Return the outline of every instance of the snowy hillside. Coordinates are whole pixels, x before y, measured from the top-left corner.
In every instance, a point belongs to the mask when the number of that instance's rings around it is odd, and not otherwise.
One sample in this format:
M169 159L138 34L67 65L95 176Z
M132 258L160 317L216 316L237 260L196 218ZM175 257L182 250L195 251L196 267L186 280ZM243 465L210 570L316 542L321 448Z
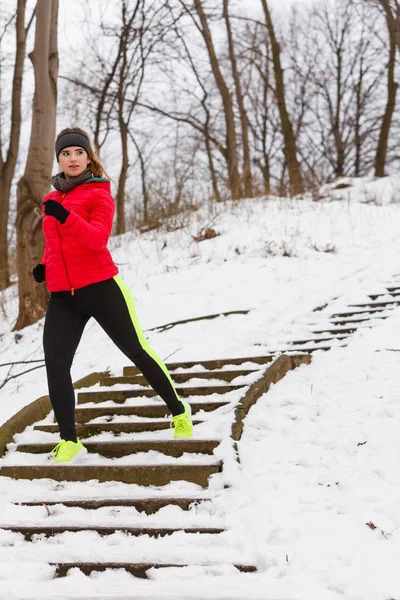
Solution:
M259 400L248 416L240 447L241 467L232 474L232 488L220 497L220 511L227 521L232 537L243 546L243 556L259 566L258 574L244 576L228 572L205 578L190 568L184 575L156 573L150 582L137 581L128 575L107 573L87 578L77 573L54 583L45 571L28 572L26 580L21 579L8 534L0 534L0 569L0 599L86 598L150 598L212 598L280 600L381 600L400 597L400 508L397 500L400 490L398 462L400 454L398 386L400 312L399 308L387 313L388 319L372 321L373 327L360 327L343 348L338 340L330 352L314 352L312 364L293 371ZM369 294L385 293L385 285L400 284L400 205L388 201L389 188L398 194L398 177L383 182L385 197L380 206L367 201L377 194L375 182L354 185L347 199L336 200L337 190L324 189L325 201L276 199L245 200L176 217L164 231L128 234L112 240L110 250L136 301L139 318L149 340L162 358L176 361L262 355L287 348L289 341L309 338L311 330L326 324L328 316L353 303L367 302ZM43 359L41 343L43 321L16 334L11 331L17 313L15 285L1 295L0 364ZM0 395L0 425L27 404L47 393L44 367L14 378L12 376L35 365L0 366ZM74 381L93 371L107 370L119 375L127 361L92 320L88 325L74 362L72 377ZM0 489L0 512L12 514L11 502L18 488ZM158 327L172 322L232 311L236 314L183 324L164 330ZM208 229L216 236L196 242Z

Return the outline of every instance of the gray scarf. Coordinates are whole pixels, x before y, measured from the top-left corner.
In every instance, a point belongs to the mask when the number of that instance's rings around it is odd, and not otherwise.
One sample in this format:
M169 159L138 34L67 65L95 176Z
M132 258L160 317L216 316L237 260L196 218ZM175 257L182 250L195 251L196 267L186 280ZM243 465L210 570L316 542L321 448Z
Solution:
M93 175L90 169L88 168L76 177L72 177L67 180L63 172L59 173L52 177L51 181L54 188L61 192L66 193L70 191L79 185L93 179Z

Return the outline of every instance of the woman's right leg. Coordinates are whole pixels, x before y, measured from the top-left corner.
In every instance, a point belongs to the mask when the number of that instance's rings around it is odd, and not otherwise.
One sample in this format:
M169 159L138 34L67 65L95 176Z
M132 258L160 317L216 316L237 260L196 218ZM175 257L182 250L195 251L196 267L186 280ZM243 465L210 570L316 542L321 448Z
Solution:
M61 439L76 442L75 409L75 398L70 371L74 356L89 316L81 312L77 308L75 298L71 296L69 292L65 292L55 295L51 295L46 315L43 338L45 359L49 392L51 402L59 428Z

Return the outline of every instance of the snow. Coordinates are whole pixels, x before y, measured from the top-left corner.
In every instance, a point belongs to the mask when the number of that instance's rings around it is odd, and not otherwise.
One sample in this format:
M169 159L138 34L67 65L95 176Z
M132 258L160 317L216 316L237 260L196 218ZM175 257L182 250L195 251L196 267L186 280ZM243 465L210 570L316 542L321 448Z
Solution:
M320 189L321 196L336 200L344 200L350 202L357 202L372 203L380 205L395 203L400 202L400 177L398 173L393 175L376 179L372 176L355 178L345 177L338 179L333 183L324 185Z
M89 454L85 464L211 464L224 460L224 473L211 476L209 490L183 481L147 490L147 496L212 497L188 511L169 505L149 517L132 508L106 507L95 511L62 507L63 500L81 498L141 498L142 487L120 483L29 481L0 478L0 525L91 525L163 527L224 527L226 531L219 535L174 533L159 539L127 536L120 531L101 538L95 531L61 534L55 538L37 536L28 544L20 534L0 528L0 600L151 598L155 599L382 600L400 598L400 472L398 464L400 454L398 384L400 309L394 304L380 312L378 302L397 300L386 289L400 285L399 248L400 211L398 203L369 204L358 182L352 181L352 201L338 201L331 189L327 201L276 199L246 200L192 213L187 228L140 235L130 233L112 240L111 248L124 280L132 290L148 341L165 360L180 361L248 357L241 367L258 371L234 380L233 384L248 386L267 368L250 359L290 347L289 341L327 337L326 330L335 328L331 314L354 311L367 318L351 336L334 341L330 352L314 351L312 363L290 372L259 399L246 418L243 436L238 444L239 464L229 434L235 406L248 387L223 395L193 396L189 402L228 401L212 414L202 410L194 416L203 422L195 428L195 438L222 440L214 455L185 454L179 458L169 458L155 451L111 459ZM19 340L11 330L17 314L15 285L0 298L5 313L0 325L0 363L42 359L41 340L43 321L23 330ZM128 363L94 322L89 322L73 365L73 381L93 371L109 370L117 376ZM75 569L65 578L53 580L54 568L49 563L81 560L89 561L191 563L190 567L150 571L150 580L140 580L121 570L85 575ZM0 424L10 418L16 411L47 392L43 367L7 381L0 390ZM21 454L12 443L1 464L45 464L45 455ZM17 443L57 443L57 434L29 429L15 437ZM147 331L167 323L234 310L250 312L181 324L165 330ZM123 439L170 439L170 429L123 435ZM210 222L219 236L196 244L191 238ZM19 506L15 502L44 499L60 502L54 506ZM153 405L155 398L129 398L124 406ZM232 564L255 564L258 573L239 573ZM369 295L378 294L375 310L356 306L371 302ZM18 371L0 366L0 382ZM111 440L111 433L102 433L91 440ZM204 386L209 380L196 378L194 383ZM128 415L122 421L146 420ZM199 372L199 366L177 372ZM384 184L396 188L398 178ZM79 406L83 409L100 405L92 403ZM42 423L52 424L51 414ZM102 407L116 405L109 399ZM20 365L21 372L33 365ZM107 389L125 389L122 384ZM90 422L104 422L103 416Z

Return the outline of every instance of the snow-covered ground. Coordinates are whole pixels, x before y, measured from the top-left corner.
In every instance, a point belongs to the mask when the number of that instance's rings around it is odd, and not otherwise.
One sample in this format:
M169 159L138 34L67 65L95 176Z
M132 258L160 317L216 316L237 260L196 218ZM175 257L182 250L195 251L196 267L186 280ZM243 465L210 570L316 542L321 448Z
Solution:
M258 574L240 574L226 565L214 569L195 566L182 570L155 571L149 581L138 580L123 572L108 572L87 577L76 571L62 580L52 580L53 569L45 563L83 543L94 557L108 550L110 563L133 555L149 560L156 541L115 536L101 540L92 532L74 541L73 534L65 534L58 542L38 539L34 544L35 564L17 534L0 531L0 599L139 598L305 600L384 600L400 598L400 479L398 466L400 454L398 384L400 308L388 312L387 320L372 320L373 327L360 327L343 348L337 340L329 352L314 352L312 365L296 369L264 395L250 411L239 447L241 464L233 463L229 443L221 445L217 458L226 460L229 488L224 489L216 478L211 487L216 500L194 515L181 515L175 506L158 513L153 522L166 526L175 518L227 526L227 532L217 539L197 538L189 548L178 534L157 541L160 561L172 562L185 547L188 562L198 563L206 551L211 561L223 555L229 560L258 565ZM128 234L112 241L111 248L122 275L136 299L139 317L145 330L177 320L242 309L250 312L180 325L164 331L149 331L148 340L162 357L174 361L261 355L287 347L287 341L312 337L309 332L327 327L329 316L351 304L367 302L369 293L385 293L385 285L400 285L400 204L377 205L366 203L357 186L348 201L254 200L221 205L213 214L202 210L184 218L186 228L142 235ZM0 327L0 363L41 359L42 322L22 331L20 338L10 331L16 316L15 286L2 295L3 316ZM93 321L89 323L72 368L74 381L92 371L109 369L118 376L127 362ZM8 381L0 390L0 424L18 410L47 391L43 367ZM14 522L22 515L10 501L28 494L49 499L54 491L50 482L27 482L0 480L1 523ZM222 419L206 419L196 434L201 437L225 437ZM164 493L196 496L200 490L193 484L173 483ZM37 522L46 517L41 507L25 509L25 523ZM0 366L0 383L11 375L35 365ZM208 226L219 235L199 243L191 238ZM103 485L101 493L125 496L128 486L114 484L111 493ZM79 495L79 484L62 484L66 498ZM77 508L72 518L80 523L87 517ZM57 440L55 434L42 433L41 442ZM132 523L138 523L141 516L132 511ZM129 486L130 496L141 492ZM111 515L104 511L104 525ZM30 440L39 433L27 432Z

